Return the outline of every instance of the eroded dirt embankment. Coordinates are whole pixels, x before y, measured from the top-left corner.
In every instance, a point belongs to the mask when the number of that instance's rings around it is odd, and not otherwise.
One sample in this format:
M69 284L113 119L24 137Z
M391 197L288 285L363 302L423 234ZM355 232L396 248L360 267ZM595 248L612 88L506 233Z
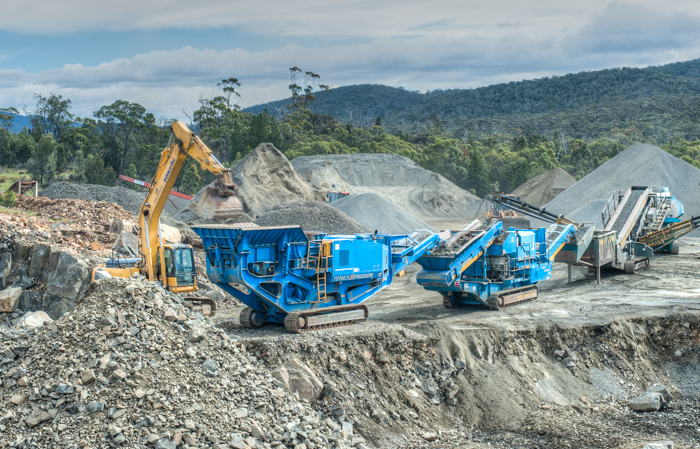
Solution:
M696 392L679 390L679 380L669 373L677 363L692 363L698 340L698 315L690 313L637 321L615 321L606 325L560 326L552 322L541 323L533 330L506 330L485 326L455 328L439 323L423 324L410 329L396 325L373 324L298 336L274 332L265 336L245 333L243 341L254 353L273 366L290 357L299 358L318 372L326 386L315 406L339 422L353 423L356 432L378 447L458 446L475 447L491 444L521 447L641 447L646 442L666 438L675 440L677 447L690 447L698 435L694 426L680 426L696 410ZM666 411L648 415L638 414L627 407L628 400L656 382L667 383L676 399ZM656 425L641 425L651 419Z

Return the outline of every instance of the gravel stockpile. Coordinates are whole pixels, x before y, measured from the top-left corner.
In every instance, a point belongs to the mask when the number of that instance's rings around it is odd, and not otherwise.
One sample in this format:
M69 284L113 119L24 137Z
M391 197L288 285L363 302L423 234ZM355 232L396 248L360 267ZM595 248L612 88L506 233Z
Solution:
M558 195L576 183L576 180L564 170L560 168L556 168L533 178L529 180L514 190L511 194L530 204L540 207L552 200Z
M578 220L600 222L600 213L605 203L616 190L625 190L631 186L647 186L668 187L673 195L683 203L686 217L700 215L700 170L655 146L644 144L635 144L605 163L545 205L546 209L554 213L569 215ZM604 201L592 203L598 200Z
M58 182L52 184L41 192L42 196L52 199L75 199L91 201L102 201L116 204L137 215L145 199L145 193L138 192L119 186L113 187L85 184L81 185L62 182Z
M258 217L270 210L278 204L299 201L320 200L325 197L325 192L314 192L304 180L295 171L291 164L284 155L270 143L262 143L231 168L232 172L232 180L239 186L238 195L242 204L244 213L253 218ZM189 203L173 216L178 220L184 222L200 222L202 217L198 213L200 201L206 189L205 185L194 197ZM215 221L221 223L223 219Z
M392 154L361 154L352 154L296 157L292 162L295 171L315 189L323 193L335 190L347 190L354 194L374 193L380 195L410 214L422 219L445 218L462 218L470 216L468 211L470 204L480 199L470 193L460 188L439 174L426 170L413 161L403 156Z
M381 195L374 193L365 193L367 194L351 195L335 201L330 204L358 222L372 230L376 230L381 233L396 234L407 234L419 229L426 229L434 231L434 229L421 220L410 214Z
M330 234L340 235L362 233L368 233L372 230L359 223L341 211L325 203L316 201L298 201L278 205L256 219L255 223L261 226L273 226L300 225L304 231L315 231Z

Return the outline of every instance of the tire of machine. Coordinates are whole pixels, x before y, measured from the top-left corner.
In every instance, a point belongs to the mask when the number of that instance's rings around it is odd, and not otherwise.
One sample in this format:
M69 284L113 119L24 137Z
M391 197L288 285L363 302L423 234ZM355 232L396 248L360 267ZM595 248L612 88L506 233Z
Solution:
M676 255L680 254L679 253L679 245L675 242L674 242L669 245L669 251L668 249L669 254Z
M493 294L489 296L488 301L488 305L489 309L497 311L500 309L501 302L501 298L497 295Z
M636 262L632 260L627 260L624 265L624 269L625 273L630 274L634 274L635 272L635 268Z

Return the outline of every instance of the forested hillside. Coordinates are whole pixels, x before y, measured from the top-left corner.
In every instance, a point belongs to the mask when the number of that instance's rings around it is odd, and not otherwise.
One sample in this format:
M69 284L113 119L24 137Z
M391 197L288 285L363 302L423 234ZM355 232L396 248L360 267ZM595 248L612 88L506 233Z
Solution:
M262 142L271 142L290 159L304 155L364 153L390 153L403 155L480 196L492 190L510 191L534 176L560 166L578 180L636 141L658 144L668 152L700 168L700 60L643 69L614 69L498 85L470 90L441 91L421 94L400 89L373 85L348 86L332 90L320 83L320 75L291 68L290 99L245 110L235 104L241 83L234 77L219 82L220 93L212 98L202 98L197 109L188 114L190 126L226 165L233 165ZM0 108L0 169L24 169L44 185L58 179L80 183L115 184L118 173L147 181L152 176L169 136L168 123L157 123L153 114L137 103L120 100L101 106L89 117L74 117L70 100L53 94L35 96L36 103L28 116L32 126L17 133L18 111L10 107ZM191 194L213 178L189 162L176 184L177 189Z
M616 128L636 127L648 138L652 138L659 142L665 142L678 133L690 141L700 136L698 125L698 96L700 92L700 59L657 67L609 69L502 84L467 90L434 91L424 94L377 86L364 85L343 87L324 95L314 111L320 114L329 114L342 121L360 125L362 120L373 114L380 117L385 128L390 131L417 134L429 127L431 122L439 121L445 130L460 138L474 137L480 138L494 134L525 135L536 133L551 136L564 134L574 138L593 139ZM291 100L287 99L247 109L259 113L267 107L271 112ZM354 111L354 117L348 116L348 110Z

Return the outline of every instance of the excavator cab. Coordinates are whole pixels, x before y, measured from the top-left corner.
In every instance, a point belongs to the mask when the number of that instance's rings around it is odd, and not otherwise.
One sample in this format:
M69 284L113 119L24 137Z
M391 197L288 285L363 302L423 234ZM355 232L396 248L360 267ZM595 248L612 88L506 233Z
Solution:
M197 290L196 281L196 272L192 247L188 245L163 245L164 263L160 264L161 268L160 273L164 283L170 291L177 293L182 292L191 292Z

